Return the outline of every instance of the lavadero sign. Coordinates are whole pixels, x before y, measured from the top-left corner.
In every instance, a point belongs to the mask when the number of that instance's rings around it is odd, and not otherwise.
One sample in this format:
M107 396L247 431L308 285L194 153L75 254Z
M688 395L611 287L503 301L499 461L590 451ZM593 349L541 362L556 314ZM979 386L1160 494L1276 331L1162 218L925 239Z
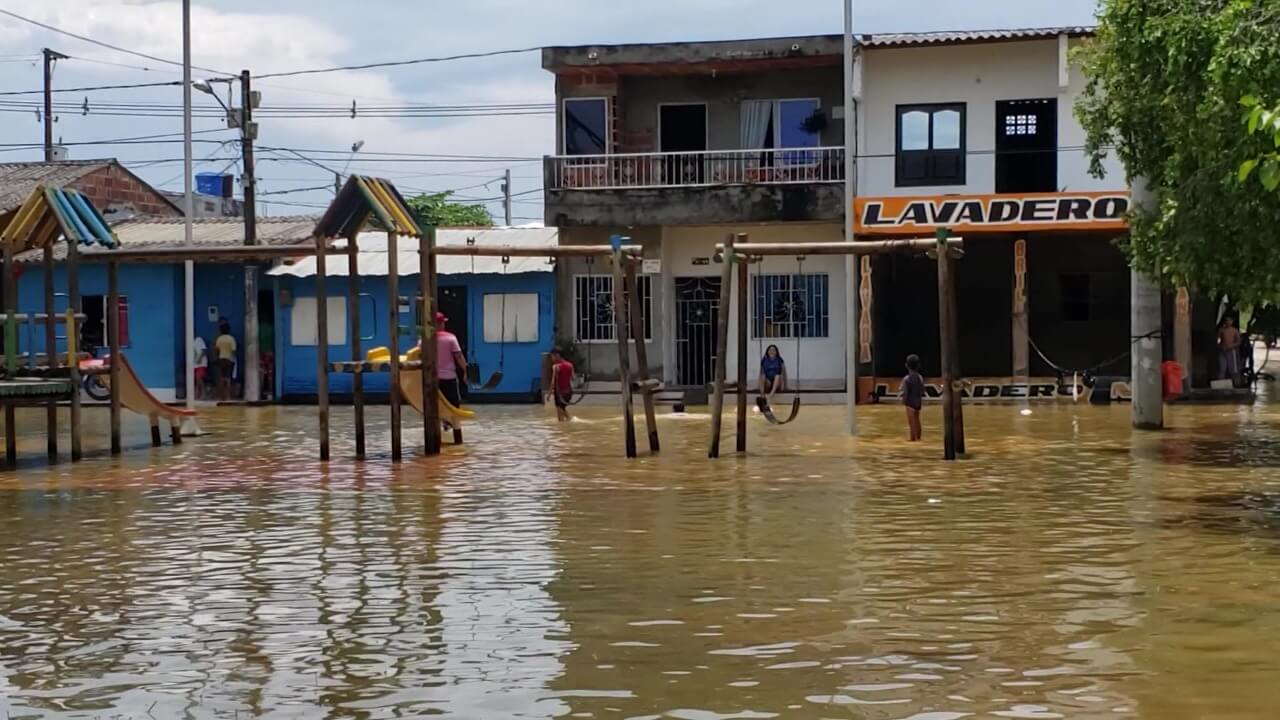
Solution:
M910 197L860 197L855 199L855 233L862 235L932 235L939 227L946 227L958 235L988 232L1075 231L1124 231L1127 227L1126 218L1130 205L1128 192L1110 192L1048 193L1044 194Z
M980 401L1059 401L1088 400L1093 390L1077 379L1074 389L1069 381L1060 384L1055 378L967 378L959 382L962 398ZM880 401L891 401L900 397L900 378L860 378L860 397L865 398L873 394ZM1109 384L1108 396L1111 401L1131 401L1131 389L1129 383L1115 380ZM927 378L924 399L928 401L942 401L944 386L940 378Z

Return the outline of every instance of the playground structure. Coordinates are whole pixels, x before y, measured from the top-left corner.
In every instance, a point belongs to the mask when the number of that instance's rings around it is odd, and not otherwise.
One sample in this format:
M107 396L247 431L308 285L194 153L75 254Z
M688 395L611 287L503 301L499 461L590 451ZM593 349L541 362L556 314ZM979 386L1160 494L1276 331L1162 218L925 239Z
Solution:
M959 374L958 311L954 279L954 260L963 255L963 240L952 237L948 228L939 228L934 239L903 239L859 241L854 243L832 242L750 243L747 233L731 234L723 244L717 245L716 258L723 266L721 276L716 358L711 411L712 425L708 457L719 458L725 394L731 390L737 392L736 452L746 453L749 379L747 357L748 335L748 285L750 264L765 256L792 255L802 259L806 255L875 255L895 253L931 254L937 257L940 347L943 375L944 459L953 460L965 451L961 394L956 388ZM734 299L735 275L737 310L737 370L735 383L727 383L727 358L731 303ZM765 398L760 399L761 409L772 424L787 424L799 414L800 398L797 392L793 401L790 416L781 422L773 416ZM852 385L848 392L857 392Z

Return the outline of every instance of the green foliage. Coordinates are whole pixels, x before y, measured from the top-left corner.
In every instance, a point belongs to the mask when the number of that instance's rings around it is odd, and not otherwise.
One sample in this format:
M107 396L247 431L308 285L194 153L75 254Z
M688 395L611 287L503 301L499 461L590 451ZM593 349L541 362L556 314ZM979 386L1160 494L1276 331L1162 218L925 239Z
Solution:
M1144 178L1155 200L1134 212L1126 248L1134 266L1172 285L1182 285L1207 293L1228 295L1238 305L1256 305L1280 298L1280 196L1255 184L1241 185L1240 176L1262 171L1262 159L1245 171L1242 166L1268 152L1259 133L1242 132L1239 100L1280 86L1280 0L1102 0L1097 37L1078 54L1089 82L1075 109L1085 129L1094 173L1101 176L1103 157L1112 146L1131 178Z
M1244 184L1256 169L1258 180L1267 191L1274 192L1280 190L1280 103L1271 109L1253 95L1247 95L1239 101L1245 107L1244 122L1249 135L1261 135L1264 144L1269 144L1270 148L1243 162L1238 171L1239 181Z
M407 199L406 203L420 225L438 227L489 227L493 225L492 219L484 205L478 204L471 205L452 203L447 200L453 191L431 194L423 194Z

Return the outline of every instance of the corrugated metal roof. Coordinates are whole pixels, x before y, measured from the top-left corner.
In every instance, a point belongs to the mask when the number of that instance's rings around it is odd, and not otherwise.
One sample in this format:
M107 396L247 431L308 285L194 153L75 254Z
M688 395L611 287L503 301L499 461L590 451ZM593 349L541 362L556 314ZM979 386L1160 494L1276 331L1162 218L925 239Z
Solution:
M999 29L964 31L941 31L935 32L863 34L858 37L861 46L874 48L879 47L939 45L992 42L1015 40L1048 39L1061 35L1076 36L1092 35L1095 29L1090 26L1064 26L1058 27L1011 29Z
M117 225L113 229L124 249L181 249L186 247L183 218L133 218ZM280 245L309 244L313 242L314 217L259 217L256 224L258 243L264 245ZM244 245L244 222L237 218L194 218L192 244L196 247L227 247ZM25 253L17 257L18 262L30 262L41 259L40 253ZM55 260L63 260L66 254L65 243L56 243L55 248ZM87 254L110 251L95 246L83 248L81 252Z
M7 213L19 207L37 186L65 186L84 176L111 164L111 160L85 160L81 161L0 163L0 214Z
M473 238L477 246L553 247L558 246L558 230L554 228L516 228L460 229L437 229L436 241L439 246L465 246L469 238ZM552 272L554 263L543 257L512 257L504 269L501 257L437 256L437 273L442 275ZM386 276L388 272L387 238L384 232L361 233L357 240L360 250L357 259L359 273L363 276ZM402 276L417 275L419 269L418 240L411 238L399 238L397 244L398 274ZM274 276L311 277L316 273L315 257L306 257L289 264L281 264L267 273ZM326 275L344 277L348 275L349 261L345 253L345 240L335 240L333 253L326 257Z

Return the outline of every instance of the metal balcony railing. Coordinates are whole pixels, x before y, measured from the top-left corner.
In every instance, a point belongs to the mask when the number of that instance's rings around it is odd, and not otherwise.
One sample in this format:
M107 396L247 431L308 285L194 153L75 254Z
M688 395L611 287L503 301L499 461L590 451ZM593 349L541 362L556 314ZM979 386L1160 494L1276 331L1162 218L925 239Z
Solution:
M595 190L723 186L727 185L836 183L844 181L844 147L817 147L787 149L726 150L559 156L545 157L546 184L549 189Z

